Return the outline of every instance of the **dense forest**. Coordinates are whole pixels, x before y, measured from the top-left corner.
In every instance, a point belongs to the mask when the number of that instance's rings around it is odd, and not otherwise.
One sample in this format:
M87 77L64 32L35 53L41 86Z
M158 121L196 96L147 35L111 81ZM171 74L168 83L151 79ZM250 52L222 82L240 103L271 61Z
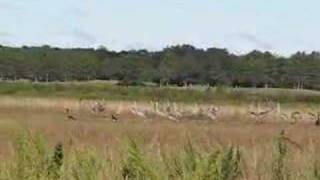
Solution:
M320 53L316 52L308 53L302 52L298 52L289 57L285 57L277 56L269 52L253 51L247 54L241 55L236 55L229 52L225 49L214 48L202 49L196 48L190 45L179 45L165 48L161 51L154 52L150 52L146 50L134 50L117 52L108 50L103 47L95 49L64 49L47 46L37 47L10 47L0 46L0 78L3 80L16 80L25 79L38 82L65 81L78 80L116 80L125 85L141 85L145 82L153 82L159 85L164 85L168 84L181 86L191 84L210 84L211 86L220 85L239 87L276 87L297 88L320 89Z

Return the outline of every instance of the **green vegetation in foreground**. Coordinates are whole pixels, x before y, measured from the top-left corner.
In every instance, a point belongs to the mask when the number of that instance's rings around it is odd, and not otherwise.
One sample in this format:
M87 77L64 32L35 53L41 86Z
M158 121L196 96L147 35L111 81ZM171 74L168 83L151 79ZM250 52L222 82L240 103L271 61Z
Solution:
M57 180L61 179L80 180L124 179L137 180L168 180L172 179L189 180L234 180L247 178L248 166L243 161L242 151L232 146L215 149L211 148L205 151L197 149L194 143L189 140L181 151L174 153L165 152L161 151L160 153L150 152L138 145L134 140L130 140L126 147L119 157L108 153L100 153L94 149L90 148L72 150L65 152L63 144L59 143L52 149L48 148L46 139L42 136L28 133L22 136L16 141L14 157L0 162L0 179L9 180ZM307 179L319 179L319 164L315 163L309 167L304 169L292 170L289 162L290 156L288 145L284 135L281 133L275 141L273 154L269 168L265 170L270 180Z
M184 88L160 87L120 86L102 82L62 83L41 83L19 82L0 82L0 95L31 97L57 97L81 99L95 99L118 100L141 101L170 101L190 103L229 103L236 103L260 101L274 101L282 103L305 103L320 104L320 92L307 90L278 89L274 89L235 88L226 88L222 87L210 88Z
M59 143L53 149L49 149L44 138L40 135L28 134L19 138L16 143L15 148L15 156L13 159L0 163L0 179L21 180L56 180L61 179L88 180L121 179L144 180L184 179L219 180L232 180L240 177L240 151L234 147L222 148L219 150L213 150L209 152L200 152L196 150L192 143L187 143L184 149L177 154L164 153L159 156L152 154L148 155L135 141L130 140L125 151L118 159L113 159L107 155L99 153L93 149L88 148L73 150L71 152L65 153L63 145Z

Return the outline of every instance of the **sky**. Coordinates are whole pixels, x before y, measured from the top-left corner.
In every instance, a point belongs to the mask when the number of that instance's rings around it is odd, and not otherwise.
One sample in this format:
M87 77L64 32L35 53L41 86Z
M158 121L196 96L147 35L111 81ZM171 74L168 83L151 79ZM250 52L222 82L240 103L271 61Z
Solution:
M32 46L48 45L62 47L96 47L103 45L109 49L118 51L123 50L137 49L160 50L167 46L181 44L191 44L200 48L216 47L229 49L232 53L245 53L255 49L273 52L277 54L286 55L299 51L307 51L320 50L320 17L320 0L195 0L0 0L0 44L4 45L15 46L27 45Z

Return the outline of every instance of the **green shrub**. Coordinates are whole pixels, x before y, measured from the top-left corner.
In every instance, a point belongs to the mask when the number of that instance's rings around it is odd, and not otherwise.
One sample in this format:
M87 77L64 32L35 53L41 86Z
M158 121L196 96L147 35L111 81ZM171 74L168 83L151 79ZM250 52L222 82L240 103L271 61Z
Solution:
M286 142L285 143L284 131L282 131L275 141L275 145L274 156L273 154L274 159L272 165L272 180L288 180L290 176L289 175L288 169L286 165L286 160L288 153L288 148Z
M63 163L64 156L64 152L62 143L58 143L55 147L54 149L54 153L52 158L51 159L50 164L48 170L48 175L53 179L59 179L61 176L61 170Z
M141 180L152 179L156 179L156 175L155 174L151 168L151 165L146 162L143 152L140 149L135 141L131 139L129 144L128 147L127 157L124 161L122 167L122 176L124 179L133 180Z
M13 169L16 179L32 180L35 179L44 179L47 175L48 162L49 158L48 155L48 151L45 139L41 135L37 135L27 134L29 135L24 135L19 138L16 145L15 150L16 156L16 160L14 163L14 169Z
M210 153L201 153L197 152L192 143L188 142L184 149L184 152L172 157L169 157L163 154L162 158L166 168L166 171L169 172L168 179L184 179L191 180L195 179L206 180L232 180L237 179L240 175L240 153L238 149L233 147L223 148L218 151L214 151Z
M90 150L86 150L84 151L79 151L75 152L75 158L71 168L72 172L72 179L79 180L97 180L99 176L102 166L101 158L97 155L95 151Z

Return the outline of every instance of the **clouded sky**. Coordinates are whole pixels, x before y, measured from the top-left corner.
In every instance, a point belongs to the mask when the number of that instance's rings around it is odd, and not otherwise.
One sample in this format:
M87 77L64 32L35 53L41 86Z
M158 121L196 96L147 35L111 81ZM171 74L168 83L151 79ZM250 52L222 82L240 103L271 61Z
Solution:
M24 45L39 45L48 44L53 46L70 47L95 47L102 45L114 50L145 48L152 50L158 50L168 45L187 43L203 48L213 46L227 48L234 52L246 52L254 49L267 50L282 54L289 54L299 50L320 50L320 13L319 9L320 5L320 0L194 0L0 0L0 44L17 46Z

